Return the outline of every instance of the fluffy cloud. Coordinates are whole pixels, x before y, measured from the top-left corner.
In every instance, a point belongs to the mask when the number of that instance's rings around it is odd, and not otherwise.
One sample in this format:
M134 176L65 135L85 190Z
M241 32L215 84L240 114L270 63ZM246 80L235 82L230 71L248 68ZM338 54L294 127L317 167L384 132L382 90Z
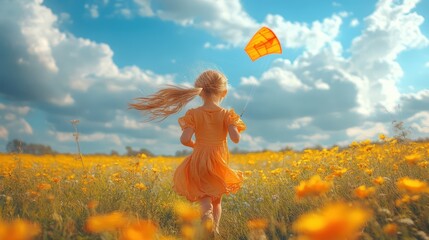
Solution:
M27 115L30 111L30 107L26 106L16 106L10 105L0 104L0 115L3 117L0 117L0 139L9 140L9 138L12 134L22 136L28 136L33 134L33 129L26 119Z
M0 139L2 139L7 140L8 138L8 134L9 134L7 129L3 126L0 126Z
M360 141L361 140L372 139L380 134L388 134L389 132L385 124L382 123L366 122L360 126L349 128L346 131L347 135L352 138Z
M411 117L406 120L410 125L410 127L414 128L417 132L427 134L429 133L429 112L427 111L423 111L415 114Z
M219 38L224 42L215 44L207 43L203 46L207 48L224 49L233 46L241 46L246 43L259 27L266 25L270 26L279 38L285 48L304 48L313 53L317 52L328 43L335 39L339 32L339 28L342 22L341 18L344 14L334 15L321 21L315 21L310 25L303 23L289 21L278 15L268 14L263 22L258 22L245 12L239 0L204 1L202 0L186 0L178 2L166 0L157 1L157 4L151 5L149 0L134 0L140 10L141 16L157 17L163 20L171 21L184 26L191 26L202 29Z

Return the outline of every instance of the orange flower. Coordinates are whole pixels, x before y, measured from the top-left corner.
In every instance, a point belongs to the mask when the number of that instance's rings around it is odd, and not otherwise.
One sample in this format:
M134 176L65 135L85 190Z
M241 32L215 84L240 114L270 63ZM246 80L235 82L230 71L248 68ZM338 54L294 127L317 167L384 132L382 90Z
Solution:
M97 207L99 203L97 200L92 200L88 202L87 205L88 209L92 210L96 208L97 208Z
M398 230L398 226L397 225L393 223L388 223L390 224L386 224L383 228L383 232L387 234L388 235L392 236L396 235Z
M47 183L43 183L39 184L37 188L40 190L49 190L51 189L51 185Z
M266 229L268 225L268 221L266 219L262 219L260 218L258 219L253 219L248 221L247 224L248 228L251 229L261 229L265 230Z
M41 230L39 225L36 223L32 223L28 221L19 219L18 219L8 223L0 221L0 239L5 240L25 240L32 239L40 234Z
M149 220L141 220L135 223L134 223L129 226L125 227L122 232L121 240L150 240L154 239L157 232L158 228L155 223Z
M416 194L425 192L429 192L429 188L426 182L420 181L421 180L412 179L408 177L404 177L404 178L399 179L396 184L399 189L407 192L411 194Z
M295 187L297 197L300 198L308 196L318 196L327 192L330 188L331 187L331 183L326 181L321 180L320 176L316 175L311 177L308 181L301 181L299 185Z
M194 207L190 204L185 202L177 202L174 208L176 213L181 220L185 222L191 222L197 220L201 218L201 213L199 208Z
M361 199L367 198L375 193L375 189L374 187L370 187L368 188L364 185L362 185L360 186L354 190L354 195Z
M122 227L126 224L127 220L123 214L119 212L112 212L112 213L101 215L92 216L87 219L85 225L85 229L87 232L96 233L104 232L109 231L114 231Z
M357 207L353 207L345 203L340 202L326 206L319 212L313 212L302 215L293 223L293 229L302 239L313 240L333 240L356 239L358 233L371 216L371 212L365 209Z
M384 184L384 180L385 181L383 177L379 176L379 177L373 179L373 183L380 185Z

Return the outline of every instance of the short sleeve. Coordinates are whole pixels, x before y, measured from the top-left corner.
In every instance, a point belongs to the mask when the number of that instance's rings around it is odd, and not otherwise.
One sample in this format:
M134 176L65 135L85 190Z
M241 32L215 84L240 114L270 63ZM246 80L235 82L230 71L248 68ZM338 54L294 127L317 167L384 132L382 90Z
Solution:
M226 120L226 125L228 126L233 125L237 127L238 132L241 132L245 130L246 129L246 125L245 124L241 119L239 115L232 109L231 108L228 112Z
M184 116L179 118L178 121L179 124L182 130L184 130L186 128L191 128L195 130L195 122L193 114L192 109L191 109L187 111Z

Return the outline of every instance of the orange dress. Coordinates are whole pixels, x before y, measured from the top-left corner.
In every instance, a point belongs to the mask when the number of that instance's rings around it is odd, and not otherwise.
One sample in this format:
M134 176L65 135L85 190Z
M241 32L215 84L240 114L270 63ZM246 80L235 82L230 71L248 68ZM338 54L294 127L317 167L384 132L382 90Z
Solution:
M184 160L175 171L173 180L174 184L173 189L180 195L184 196L191 202L197 201L205 197L218 198L225 194L234 193L238 191L243 181L243 177L241 172L232 170L228 165L229 159L229 152L227 144L228 125L235 125L239 132L246 130L246 126L237 114L231 109L205 110L200 107L188 110L184 116L178 119L179 124L182 130L189 127L194 129L195 137L195 144L192 154L186 158Z

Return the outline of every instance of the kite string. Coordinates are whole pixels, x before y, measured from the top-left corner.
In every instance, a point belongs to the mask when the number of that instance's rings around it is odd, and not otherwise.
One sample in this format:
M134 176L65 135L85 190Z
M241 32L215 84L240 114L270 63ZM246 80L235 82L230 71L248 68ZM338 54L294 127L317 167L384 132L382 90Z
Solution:
M247 108L250 101L253 97L256 89L256 86L260 84L259 82L255 84L252 84L252 87L250 91L250 95L247 99L242 111L240 115L240 117L242 117L244 113ZM271 62L267 59L269 58L264 58L266 59L261 59L260 62L264 62L258 66L262 66L262 71L263 71L267 68L270 63ZM262 77L261 75L260 79Z
M253 97L255 90L255 88L256 84L253 84L251 90L250 96L247 99L242 111L240 115L240 117L242 117L249 103L251 98Z

